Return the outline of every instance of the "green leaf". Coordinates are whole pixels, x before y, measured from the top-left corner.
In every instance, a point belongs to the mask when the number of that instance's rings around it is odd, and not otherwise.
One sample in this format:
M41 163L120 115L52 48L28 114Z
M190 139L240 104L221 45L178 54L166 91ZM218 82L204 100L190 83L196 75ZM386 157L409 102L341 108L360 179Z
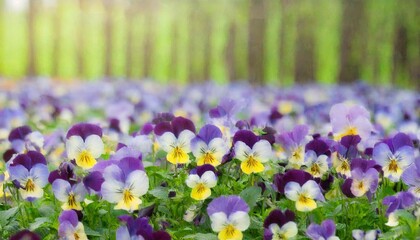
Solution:
M261 195L261 188L253 186L245 189L239 194L245 201L251 209L256 205L258 199Z
M205 234L201 233L197 233L199 234L196 234L184 236L184 239L188 239L201 240L216 240L218 239L216 235L214 234L209 233Z
M45 223L50 222L50 219L47 217L38 217L40 218L36 218L34 222L30 224L30 230L33 231L37 229L43 225Z
M102 234L92 229L85 225L84 228L86 235L90 236L94 236L101 237L102 235Z
M14 207L4 211L0 211L0 225L3 226L7 224L9 219L15 215L16 215L17 211L18 211L18 207Z
M168 199L168 189L163 187L157 186L159 187L157 187L150 191L149 192L151 195L159 199L166 200L164 199Z

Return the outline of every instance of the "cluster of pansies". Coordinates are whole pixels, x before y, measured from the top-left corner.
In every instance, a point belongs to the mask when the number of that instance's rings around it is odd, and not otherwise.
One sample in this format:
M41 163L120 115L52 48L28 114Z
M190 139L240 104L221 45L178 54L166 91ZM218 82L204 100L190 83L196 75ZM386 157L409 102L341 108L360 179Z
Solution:
M72 86L52 85L46 81L38 81L0 92L0 152L3 156L0 166L0 239L217 239L353 239L414 239L420 235L420 94L408 91L377 88L361 85L346 87L303 86L284 90L243 85L224 87L208 84L181 88L160 86L151 83L109 82L86 83Z

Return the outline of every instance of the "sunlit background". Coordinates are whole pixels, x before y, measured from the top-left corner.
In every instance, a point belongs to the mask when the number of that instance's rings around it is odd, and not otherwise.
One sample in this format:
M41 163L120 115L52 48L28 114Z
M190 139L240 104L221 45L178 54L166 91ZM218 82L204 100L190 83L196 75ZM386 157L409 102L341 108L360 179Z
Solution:
M318 82L323 83L347 83L359 80L384 85L395 85L400 87L415 88L420 86L420 0L372 0L358 1L334 0L155 0L1 0L0 19L0 74L4 80L18 80L28 77L49 77L60 81L110 79L151 79L163 83L184 83L211 80L222 83L238 80L260 84L269 83L286 86L296 83Z

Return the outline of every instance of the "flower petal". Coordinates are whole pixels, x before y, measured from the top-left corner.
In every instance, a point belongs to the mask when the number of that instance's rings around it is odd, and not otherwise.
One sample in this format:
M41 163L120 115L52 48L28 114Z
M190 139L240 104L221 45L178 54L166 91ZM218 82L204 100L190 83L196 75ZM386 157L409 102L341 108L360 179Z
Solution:
M42 188L48 184L48 179L49 173L48 168L46 165L42 164L35 164L30 171L30 175L33 176L34 183L40 187L41 188Z
M250 220L249 216L247 212L240 211L236 211L238 212L235 212L229 216L229 222L231 222L238 230L243 231L247 230L250 225Z
M252 149L254 153L254 156L257 157L260 162L264 163L269 161L273 156L272 148L270 143L266 140L261 140L254 144L254 145Z
M225 213L223 212L218 212L211 215L210 214L211 224L212 230L216 232L220 232L224 227L225 225L228 221L228 219Z
M171 151L176 144L177 142L177 140L175 136L172 132L165 132L164 134L157 138L159 143L159 144L164 151L167 152Z
M288 182L285 187L285 196L289 199L293 201L297 201L299 197L299 195L301 191L302 190L300 185L296 182Z
M251 148L243 142L241 141L237 141L235 144L234 149L235 153L235 157L241 161L243 161L247 159L251 152Z
M149 188L149 180L145 172L141 170L137 170L132 172L127 176L126 186L130 186L130 189L134 196L140 196L145 195Z
M58 200L62 202L66 202L68 199L69 192L71 188L70 183L66 181L61 179L58 179L54 181L52 185L52 189L55 196Z
M321 191L318 184L314 181L312 180L308 180L302 187L302 193L305 193L306 195L307 196L313 199L314 199L318 198L320 194L322 195Z
M201 177L202 182L208 187L211 188L215 187L217 183L217 178L214 172L212 171L206 171Z
M296 236L298 232L297 225L295 222L289 221L281 227L281 232L282 232L284 237L287 238L292 238Z
M87 149L92 155L95 158L99 158L102 154L104 151L104 144L101 138L97 135L91 135L87 137L85 141L85 145Z
M85 145L83 139L79 136L76 135L72 136L66 141L66 145L67 157L70 159L75 159L81 151L85 149Z
M178 143L181 148L187 153L191 152L191 141L195 136L195 134L189 130L184 130L179 134L178 139Z
M186 182L187 186L190 188L194 188L200 181L200 177L196 174L191 174L187 177Z

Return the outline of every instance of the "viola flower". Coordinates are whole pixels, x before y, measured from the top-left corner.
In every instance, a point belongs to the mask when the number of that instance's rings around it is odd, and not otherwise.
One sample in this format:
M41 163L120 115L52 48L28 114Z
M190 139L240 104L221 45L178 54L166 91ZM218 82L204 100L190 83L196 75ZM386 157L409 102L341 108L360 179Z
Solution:
M77 177L75 174L74 170L75 166L70 162L62 162L57 169L50 172L48 179L49 183L51 184L57 179L61 179L66 181L70 183L70 184L74 184L77 183Z
M288 162L290 166L297 169L301 167L304 163L305 147L306 142L306 137L309 131L309 127L305 125L298 125L290 132L286 132L280 135L276 138L276 142L280 143L283 148L286 152L288 158Z
M9 175L7 171L3 173L0 173L0 198L7 196L5 197L10 196L10 192L8 190L4 189L4 185L5 181L7 181L9 177Z
M163 231L154 232L152 227L149 223L148 218L144 217L141 217L134 219L130 216L123 216L119 217L120 221L126 224L117 229L116 235L116 239L123 240L139 239L152 240L170 240L171 238L169 234Z
M104 144L101 138L102 136L102 129L98 126L93 124L85 123L79 123L70 128L66 136L67 139L66 144L67 155L69 159L75 159L77 165L85 169L90 169L95 165L97 161L96 159L100 157L104 151Z
M240 130L235 134L234 138L235 146L234 144L235 157L241 161L241 168L243 172L247 174L263 172L265 168L263 163L269 162L273 155L272 150L270 143L266 140L258 140L258 138L253 132L246 130Z
M87 192L83 184L84 183L78 183L73 185L73 186L68 182L64 180L60 179L57 179L53 182L52 187L55 196L59 201L63 202L62 206L61 206L63 210L68 210L72 209L77 210L82 210L82 208L80 204L84 199L85 196Z
M32 131L30 127L28 126L23 126L15 128L11 131L8 137L8 139L11 144L13 150L17 153L24 153L28 151L41 151L44 144L44 138L42 134L40 132L36 131Z
M314 210L317 206L316 200L324 201L325 200L320 189L320 188L316 182L312 180L309 180L302 185L296 182L288 182L285 187L285 196L289 199L295 202L295 206L298 211L307 212Z
M276 209L272 211L267 217L264 222L264 240L288 239L294 238L298 232L297 224L294 222L295 218L295 214L291 211L287 209L284 213L280 210Z
M371 230L365 231L358 229L354 229L356 230L352 230L352 235L355 240L374 240L378 239L380 232L379 230Z
M346 196L351 197L355 196L356 197L360 197L366 194L372 195L376 190L378 186L379 176L379 172L375 168L376 162L372 160L370 161L362 159L354 159L351 164L351 178L346 179L342 187L343 192Z
M410 186L409 191L414 194L415 197L416 195L416 198L420 199L420 157L419 157L415 159L414 164L413 164L406 169L403 173L401 177L402 181L409 186Z
M0 140L7 139L7 137L11 129L24 125L26 121L25 113L22 109L18 108L4 108L0 110Z
M274 190L280 193L284 194L286 184L290 182L296 182L300 184L301 185L305 184L306 182L313 179L312 175L307 172L300 170L293 169L287 171L283 174L279 173L274 175L273 186Z
M21 231L20 231L9 238L9 240L41 240L41 237L37 234L26 229Z
M189 155L187 154L191 152L191 141L195 135L195 127L191 120L181 117L176 117L170 122L162 122L156 125L154 131L157 136L157 139L162 149L168 153L166 157L169 162L173 164L185 164L190 162Z
M351 105L344 103L340 103L332 106L329 114L332 127L332 131L334 134L334 139L338 140L345 136L350 135L359 135L363 139L367 139L371 134L373 127L370 121L370 113L362 106L355 105Z
M219 128L213 125L208 124L202 127L198 135L191 142L192 151L197 160L197 165L200 166L206 164L210 164L216 167L221 164L222 159L224 155L228 153L229 149L229 145L222 137L222 133Z
M321 225L316 224L312 223L308 226L306 233L308 237L309 237L313 240L337 240L341 239L336 236L335 237L336 232L336 228L335 224L333 220L327 219L321 223Z
M317 178L321 178L328 170L329 169L328 156L324 155L317 156L315 152L311 150L305 153L305 159L306 171L310 173L313 177Z
M412 193L408 192L399 192L394 196L388 196L384 198L382 202L383 204L388 206L386 213L388 217L388 221L385 225L392 226L396 226L399 224L398 219L395 214L395 211L401 209L406 209L414 205L416 201L415 197Z
M130 212L137 210L142 201L139 197L146 193L149 187L149 179L144 171L141 167L138 159L132 158L124 158L116 164L113 164L105 168L103 175L104 181L101 187L101 191L103 199L109 202L118 204L113 209L122 209Z
M332 157L333 161L333 167L335 168L336 172L342 175L347 177L347 178L351 176L350 160L354 158L356 158L358 152L357 149L357 145L361 140L361 138L357 135L348 135L350 136L345 136L341 138L340 143L336 146L337 150L335 155Z
M43 196L44 192L43 187L47 186L49 173L46 163L45 157L41 153L34 151L30 151L26 154L20 154L14 158L12 163L8 166L8 171L10 175L10 179L18 184L20 193L23 198L29 201L32 201Z
M84 227L82 222L79 222L78 217L76 212L72 210L68 210L62 212L59 217L59 223L60 223L58 231L58 236L62 239L64 240L69 239L88 240L88 239L85 232Z
M122 147L126 147L134 151L138 154L140 154L144 157L145 157L151 153L152 151L153 142L149 136L141 134L134 134L134 136L125 136L119 145L119 151Z
M207 208L207 212L210 218L211 222L211 226L213 231L218 232L218 238L221 240L226 240L230 239L241 240L243 236L242 232L246 230L250 225L250 219L248 213L250 209L246 203L241 197L232 195L230 196L222 196L215 199L209 204Z
M203 200L207 198L211 195L211 188L215 187L217 183L217 177L215 173L215 168L211 165L207 164L198 167L192 171L186 180L187 187L193 188L190 195L192 199L199 200Z
M381 166L384 173L384 177L388 177L391 181L395 182L399 181L400 177L404 170L408 168L414 161L414 150L412 142L410 138L406 134L402 133L399 133L391 139L387 139L382 143L375 145L373 152L373 159Z

